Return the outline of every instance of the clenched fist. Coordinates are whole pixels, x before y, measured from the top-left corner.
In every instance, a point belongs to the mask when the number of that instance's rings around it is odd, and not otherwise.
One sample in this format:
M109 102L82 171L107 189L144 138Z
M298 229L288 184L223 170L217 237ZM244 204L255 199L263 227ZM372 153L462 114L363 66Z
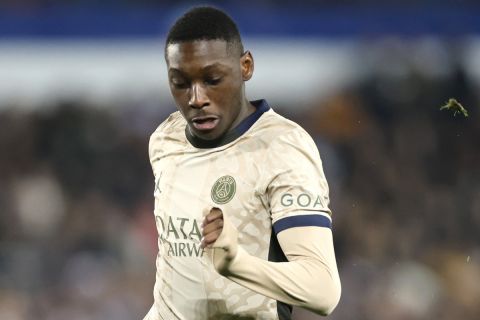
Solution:
M219 208L214 207L210 211L205 217L201 225L202 227L202 234L201 247L204 248L211 246L218 238L222 232L224 224L223 213Z
M201 247L210 249L207 254L211 255L213 263L215 268L220 274L225 275L229 274L229 269L238 252L238 232L234 225L229 220L228 214L224 215L221 209L213 207L205 217L202 223L202 234Z

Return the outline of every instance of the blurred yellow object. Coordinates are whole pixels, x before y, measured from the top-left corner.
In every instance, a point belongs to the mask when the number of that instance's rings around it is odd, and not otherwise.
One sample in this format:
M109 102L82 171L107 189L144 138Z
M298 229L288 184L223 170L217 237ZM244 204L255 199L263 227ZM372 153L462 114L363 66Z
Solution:
M440 110L447 109L451 110L450 109L454 111L454 116L458 115L457 114L457 113L461 113L466 117L468 117L468 112L456 99L452 98L450 98L448 102L440 108Z

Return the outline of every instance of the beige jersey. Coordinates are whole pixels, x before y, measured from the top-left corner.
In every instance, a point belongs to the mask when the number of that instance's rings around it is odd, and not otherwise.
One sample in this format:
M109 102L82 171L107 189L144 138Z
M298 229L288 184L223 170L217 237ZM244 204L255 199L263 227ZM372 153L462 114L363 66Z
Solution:
M154 291L155 302L145 320L265 319L289 319L291 309L287 305L246 288L220 275L215 269L210 254L200 248L201 233L200 225L204 217L212 207L219 207L238 232L238 244L247 254L269 261L287 261L278 243L277 234L286 229L305 226L331 227L328 188L317 148L310 136L297 124L275 113L263 99L252 103L258 108L236 128L218 141L207 143L198 140L189 133L185 119L178 111L169 116L151 136L149 154L155 178L155 219L159 236L158 241L159 251L156 264L157 270Z

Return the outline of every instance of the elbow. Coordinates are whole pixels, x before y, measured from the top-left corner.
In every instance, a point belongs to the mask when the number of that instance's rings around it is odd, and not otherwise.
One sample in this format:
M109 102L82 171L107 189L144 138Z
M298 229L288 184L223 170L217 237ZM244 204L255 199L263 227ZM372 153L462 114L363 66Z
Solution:
M341 289L340 284L336 290L325 303L322 307L321 312L320 314L323 316L327 316L331 314L337 306L340 300L341 294Z
M312 295L312 299L306 308L313 312L322 316L327 316L331 314L339 303L341 295L341 286L339 278L333 279L327 284L323 283L320 290L316 291L314 295Z

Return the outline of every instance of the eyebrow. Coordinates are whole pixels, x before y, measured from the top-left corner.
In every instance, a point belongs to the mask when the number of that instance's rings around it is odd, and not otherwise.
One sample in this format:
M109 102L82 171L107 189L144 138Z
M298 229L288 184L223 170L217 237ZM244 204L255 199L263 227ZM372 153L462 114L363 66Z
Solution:
M215 63L214 63L210 65L205 66L203 69L205 71L212 70L210 69L221 68L225 66L217 62Z
M224 65L217 62L214 63L209 65L208 65L202 68L202 71L209 71L209 70L218 68L222 69L225 67ZM170 71L177 72L183 74L184 72L180 69L171 67L170 69L169 67L169 73Z

